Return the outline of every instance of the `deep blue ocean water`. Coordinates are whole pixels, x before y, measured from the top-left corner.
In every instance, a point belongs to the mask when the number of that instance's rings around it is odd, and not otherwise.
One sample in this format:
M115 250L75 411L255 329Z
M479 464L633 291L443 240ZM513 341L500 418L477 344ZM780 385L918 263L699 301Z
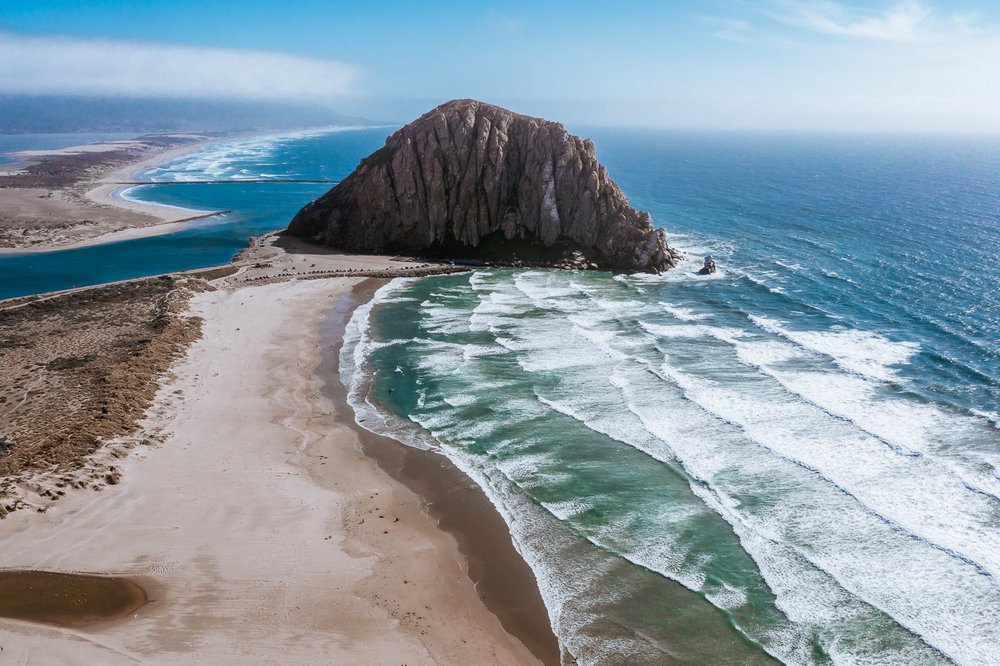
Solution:
M389 283L349 324L340 370L364 426L446 454L482 486L509 524L516 544L536 574L559 640L584 663L731 663L1000 664L1000 228L1000 141L977 139L669 133L591 130L601 161L637 207L648 210L686 256L681 266L662 276L616 276L595 272L488 270ZM224 185L157 185L127 195L191 208L232 209L233 213L173 235L66 252L0 258L0 296L225 262L252 235L279 227L327 186L237 183L255 177L340 178L383 142L389 128L252 140L206 150L145 174L158 181L231 179ZM721 269L713 277L694 274L709 253Z

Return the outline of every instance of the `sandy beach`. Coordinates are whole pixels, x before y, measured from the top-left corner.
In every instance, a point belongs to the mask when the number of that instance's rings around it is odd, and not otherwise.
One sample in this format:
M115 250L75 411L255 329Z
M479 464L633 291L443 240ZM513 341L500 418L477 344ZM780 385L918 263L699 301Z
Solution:
M536 589L526 624L534 635L521 642L480 599L486 595L470 580L468 550L441 528L423 498L384 470L365 450L358 432L323 382L321 344L330 345L330 311L347 297L362 279L335 278L224 288L195 295L189 315L203 318L203 334L163 383L135 439L147 441L116 461L122 480L99 491L73 490L41 512L21 510L0 521L0 560L5 568L38 569L126 576L142 584L151 600L131 617L106 626L78 630L0 619L2 658L18 663L281 663L520 664L559 660Z

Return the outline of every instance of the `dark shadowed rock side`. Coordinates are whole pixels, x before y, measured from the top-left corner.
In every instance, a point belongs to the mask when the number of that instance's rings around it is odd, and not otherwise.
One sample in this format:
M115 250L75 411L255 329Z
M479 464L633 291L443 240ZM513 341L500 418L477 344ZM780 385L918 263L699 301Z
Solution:
M561 124L518 114L474 100L457 100L441 105L393 134L382 148L363 160L354 172L326 194L302 209L291 222L288 233L348 251L379 253L412 253L443 258L469 259L498 264L595 268L629 272L659 272L676 265L677 253L666 244L663 232L653 228L649 213L636 211L596 158L593 142L569 134Z

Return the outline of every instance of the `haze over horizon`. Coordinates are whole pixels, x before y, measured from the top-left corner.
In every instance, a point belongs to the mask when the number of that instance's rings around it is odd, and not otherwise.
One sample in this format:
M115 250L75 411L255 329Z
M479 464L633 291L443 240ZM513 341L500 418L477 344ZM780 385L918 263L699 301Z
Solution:
M471 97L572 124L701 129L884 132L1000 133L1000 74L993 65L1000 56L1000 10L984 2L805 2L798 0L660 3L644 1L618 5L556 1L539 8L520 0L492 6L443 1L431 5L300 2L293 9L260 1L135 3L122 0L82 3L65 0L27 0L0 10L0 94L51 94L322 103L344 114L404 122L448 99Z

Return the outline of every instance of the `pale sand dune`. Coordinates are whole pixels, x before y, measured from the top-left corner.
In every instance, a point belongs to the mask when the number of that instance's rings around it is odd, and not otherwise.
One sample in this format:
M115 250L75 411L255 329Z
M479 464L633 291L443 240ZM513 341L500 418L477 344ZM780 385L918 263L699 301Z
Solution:
M0 619L0 663L166 663L523 664L537 661L481 603L453 539L438 529L413 493L390 478L360 452L353 429L335 422L317 376L319 321L327 306L359 280L343 278L282 283L198 294L191 311L205 318L204 336L174 368L176 377L165 384L147 421L149 429L167 434L161 445L136 447L121 464L123 482L99 492L73 491L43 514L19 511L0 522L0 560L3 566L135 575L148 585L153 600L130 619L98 631L74 631Z

